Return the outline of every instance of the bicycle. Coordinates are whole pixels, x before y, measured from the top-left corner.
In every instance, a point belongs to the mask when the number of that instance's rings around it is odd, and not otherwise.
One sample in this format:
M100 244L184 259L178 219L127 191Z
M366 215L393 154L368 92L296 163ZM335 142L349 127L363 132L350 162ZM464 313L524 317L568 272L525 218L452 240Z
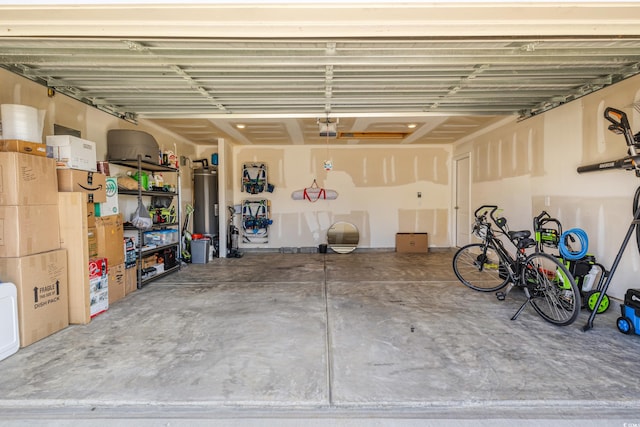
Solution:
M525 250L536 246L536 241L532 239L530 230L509 231L506 218L495 216L498 206L494 205L483 205L474 212L475 220L472 233L483 241L479 243L472 243L460 248L453 257L453 269L458 279L466 286L477 291L486 292L495 292L499 300L504 300L514 286L522 288L527 298L510 320L516 320L528 304L546 321L559 326L569 325L576 320L580 312L581 303L580 292L573 277L563 264L551 255L538 251L528 254ZM515 257L511 255L499 237L503 234L516 248ZM498 230L493 230L492 223L496 226Z

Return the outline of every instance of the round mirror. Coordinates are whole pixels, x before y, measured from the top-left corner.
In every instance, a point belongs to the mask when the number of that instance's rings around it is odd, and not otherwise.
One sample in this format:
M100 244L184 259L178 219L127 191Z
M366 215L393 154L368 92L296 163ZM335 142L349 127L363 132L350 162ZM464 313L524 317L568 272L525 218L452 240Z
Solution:
M359 233L356 226L347 222L336 222L327 230L327 237L328 247L332 249L335 252L344 254L349 253L356 249L359 241Z

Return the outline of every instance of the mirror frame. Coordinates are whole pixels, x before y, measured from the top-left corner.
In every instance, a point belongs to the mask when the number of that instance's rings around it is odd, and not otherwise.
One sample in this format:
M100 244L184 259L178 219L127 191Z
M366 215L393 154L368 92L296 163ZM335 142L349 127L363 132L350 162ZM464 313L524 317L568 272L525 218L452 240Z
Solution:
M327 231L327 241L328 247L337 253L344 254L351 253L357 248L359 241L359 230L354 224L344 221L339 221L331 225L331 226Z

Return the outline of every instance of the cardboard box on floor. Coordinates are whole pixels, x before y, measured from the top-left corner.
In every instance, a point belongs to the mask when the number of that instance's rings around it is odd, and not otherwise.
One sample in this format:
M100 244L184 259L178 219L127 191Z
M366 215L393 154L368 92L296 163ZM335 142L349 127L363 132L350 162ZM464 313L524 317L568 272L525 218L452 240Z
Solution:
M18 257L60 249L59 220L58 204L50 205L31 205L9 206L0 206L0 257Z
M57 204L57 195L58 189L56 169L54 160L43 157L20 153L8 152L0 152L0 198L0 205L52 205Z
M103 173L71 169L57 169L58 192L84 192L88 194L88 202L93 203L102 203L106 202L106 177Z
M428 253L428 233L396 233L396 252L403 253Z
M90 322L90 298L89 279L90 239L87 224L87 194L82 192L60 192L59 197L60 229L60 243L63 248L67 249L69 257L68 263L69 277L69 323L74 324L86 324ZM97 251L97 239L94 239L95 251Z
M39 340L67 327L69 323L68 300L68 285L67 252L63 249L16 258L0 258L0 276L2 280L14 283L17 289L20 342L21 347L25 347Z
M124 257L125 253L124 246L123 223L120 215L111 215L109 216L96 218L95 221L97 233L98 249L98 257L103 257L108 259L109 265L116 265L124 263Z
M137 290L137 269L135 265L125 269L125 295L128 295L133 292Z
M110 265L108 275L108 301L110 305L116 302L125 297L126 293L125 274L125 263L120 264L115 266Z

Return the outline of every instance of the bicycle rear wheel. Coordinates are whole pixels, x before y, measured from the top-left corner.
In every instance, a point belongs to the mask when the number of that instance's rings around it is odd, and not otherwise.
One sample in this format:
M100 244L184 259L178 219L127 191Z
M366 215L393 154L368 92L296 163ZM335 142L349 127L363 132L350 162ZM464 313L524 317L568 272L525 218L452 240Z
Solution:
M527 257L523 276L524 286L528 289L531 296L530 302L535 310L544 320L559 326L565 326L574 322L579 315L581 304L580 292L572 275L558 259L548 254L540 253L535 253Z
M453 257L453 269L458 279L466 286L477 291L486 292L492 292L502 289L508 282L509 277L501 261L497 252L492 248L479 243L473 243L460 248Z

